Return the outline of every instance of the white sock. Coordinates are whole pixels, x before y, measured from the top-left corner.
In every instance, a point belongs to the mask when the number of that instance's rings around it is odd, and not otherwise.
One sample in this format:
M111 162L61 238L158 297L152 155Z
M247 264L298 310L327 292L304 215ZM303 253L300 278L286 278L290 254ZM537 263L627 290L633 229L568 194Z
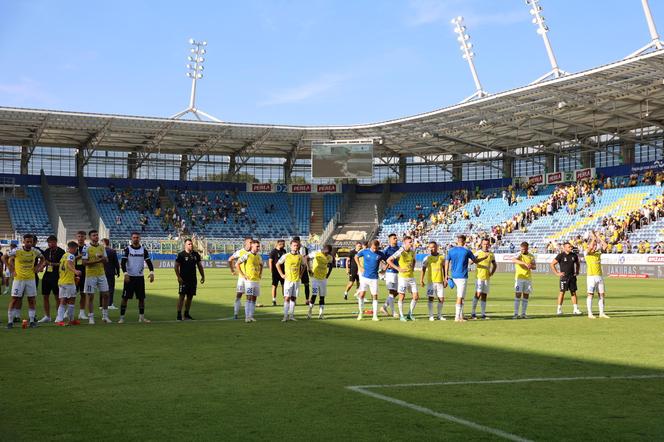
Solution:
M75 307L73 304L69 304L67 307L67 311L68 319L71 321L75 319L74 317Z
M430 299L428 302L428 312L430 317L433 317L433 300Z
M234 315L239 315L239 313L241 306L241 299L237 299L237 297L234 304Z
M588 295L586 301L587 310L587 314L590 315L592 314L592 305L593 297L592 295Z
M476 306L477 308L478 299L475 295L472 300L472 308L471 312L473 316L474 315L476 314Z
M578 304L573 304L573 310L575 311L579 311Z
M459 304L455 304L455 319L460 319L461 317L461 305Z
M319 315L323 315L324 311L324 309L325 305L323 304L319 304Z
M289 310L290 306L290 301L285 300L284 303L283 307L284 313L284 318L288 317Z
M104 318L108 319L108 309L106 308L104 309L102 309L102 318Z
M290 302L290 306L289 313L292 318L294 316L295 306L296 305L295 300L291 299Z
M250 304L250 311L249 311L251 319L252 318L254 318L255 309L256 307L256 303L255 301L251 301Z
M13 322L14 314L14 309L8 309L7 314L8 320L8 324Z
M358 303L359 313L361 316L364 312L364 298L362 297L358 297Z
M398 302L398 307L399 315L402 316L403 316L403 302L404 301L400 300Z
M562 305L558 305L557 307L557 311L558 313L562 313Z
M29 309L29 320L30 322L34 322L36 318L36 310L34 309Z
M484 317L486 314L486 301L480 301L481 311L481 313Z
M516 317L519 313L519 307L521 299L522 298L515 297L514 302L514 314Z
M604 296L600 296L598 301L599 311L600 315L603 315L605 312L605 300Z
M526 297L522 298L521 306L522 316L525 316L526 314L528 303L528 298L524 298Z
M372 303L373 311L373 317L377 317L378 309L378 301L377 299L373 299Z
M347 298L348 292L349 291L345 291L344 293L344 297L345 295Z
M414 310L417 304L417 300L413 299L410 303L409 315L413 315L414 314Z
M439 301L437 307L437 312L438 316L442 316L443 309L443 305L444 301L439 298Z
M65 312L65 306L61 304L58 307L57 313L56 322L62 322L64 318Z
M88 318L94 320L94 312L90 312L88 315ZM138 315L141 316L143 315Z
M251 303L250 301L246 301L245 304L245 319L251 317Z

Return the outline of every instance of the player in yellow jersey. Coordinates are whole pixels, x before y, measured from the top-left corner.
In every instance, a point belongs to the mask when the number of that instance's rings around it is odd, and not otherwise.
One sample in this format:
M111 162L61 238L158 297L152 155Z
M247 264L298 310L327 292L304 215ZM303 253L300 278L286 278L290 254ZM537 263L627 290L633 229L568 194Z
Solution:
M37 292L36 286L35 275L43 269L44 259L41 253L34 248L34 240L32 234L26 234L23 238L23 248L17 248L10 252L7 261L10 272L14 277L8 309L8 320L7 329L13 328L13 323L14 317L20 317L20 308L23 296L27 294L29 309L29 327L34 328L38 326L35 318L36 312L36 304L35 300Z
M284 288L284 316L282 322L292 321L296 321L294 315L296 300L298 295L302 272L307 269L307 262L299 252L300 246L300 242L296 240L292 240L290 246L290 252L283 255L277 263L277 269L281 277L285 279Z
M319 251L312 252L307 256L311 262L309 268L309 274L312 279L312 294L308 308L307 320L311 318L312 310L318 296L319 298L319 312L318 319L324 319L325 298L327 294L327 280L333 268L333 262L332 249L330 245L326 245Z
M530 295L532 292L532 270L536 269L536 257L529 252L529 244L526 242L522 242L520 248L520 254L511 260L515 265L515 289L514 312L513 319L528 319L526 313ZM519 315L519 304L521 304L521 315Z
M387 259L387 265L399 272L398 279L398 304L399 316L401 321L414 320L414 309L419 298L417 284L414 277L415 259L415 251L412 245L412 238L406 235L403 240L401 248ZM408 290L412 293L412 297L409 310L408 315L404 317L403 312L403 301ZM394 261L399 260L397 265Z
M263 266L263 262L260 253L260 242L257 240L251 240L249 252L238 258L237 263L237 272L245 280L245 291L246 295L245 312L245 322L255 322L254 316L257 298L260 296L260 281L262 276Z
M74 316L75 303L77 291L75 278L81 276L82 272L75 269L75 265L76 255L78 251L78 245L76 241L70 241L67 245L67 251L60 260L58 284L59 290L59 305L55 322L59 326L65 326L65 316L67 316L70 325L78 325L80 322Z
M245 254L249 252L253 239L250 237L245 237L244 240L243 248L238 250L229 258L228 263L232 275L237 275L236 268L234 261L238 259ZM238 275L238 279L236 287L236 299L234 303L234 319L238 319L239 312L241 307L241 299L245 292L245 282L244 278L240 275Z
M481 319L489 319L486 315L486 303L490 288L490 279L496 271L497 267L494 254L490 250L490 242L488 238L482 238L480 245L480 250L474 255L479 258L484 258L483 263L477 264L476 279L476 290L472 302L471 319L477 319L476 312L476 308L479 300L481 308Z
M592 230L589 235L589 244L585 256L587 275L587 302L588 318L593 319L595 318L592 312L592 303L595 290L598 294L599 318L609 318L605 313L605 290L602 270L601 265L601 255L608 247L605 241Z
M82 260L85 270L84 292L87 296L88 318L90 324L94 324L94 296L95 290L98 290L102 301L102 322L107 323L112 322L108 316L108 307L109 289L108 282L105 275L105 263L108 262L105 245L99 243L99 233L95 230L91 230L88 234L90 241L83 249Z
M429 321L435 321L433 310L434 297L438 298L437 315L438 320L445 320L443 315L444 293L447 278L445 266L445 256L440 254L438 250L438 245L434 240L428 243L429 255L423 259L421 270L420 283L422 287L426 287L426 291L428 299L428 305Z

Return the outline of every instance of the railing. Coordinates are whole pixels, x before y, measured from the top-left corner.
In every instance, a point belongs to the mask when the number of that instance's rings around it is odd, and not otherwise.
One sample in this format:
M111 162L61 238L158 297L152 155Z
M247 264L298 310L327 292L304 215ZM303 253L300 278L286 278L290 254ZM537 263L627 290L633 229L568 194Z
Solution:
M79 179L79 192L82 196L82 200L86 210L90 216L93 225L98 231L100 238L110 238L111 232L109 228L105 224L90 193L85 179L81 176Z
M339 210L330 220L320 236L320 242L321 246L327 244L332 235L336 229L340 215Z
M69 238L66 227L65 227L61 217L58 216L57 231L56 235L58 239L58 242L62 244L66 244Z

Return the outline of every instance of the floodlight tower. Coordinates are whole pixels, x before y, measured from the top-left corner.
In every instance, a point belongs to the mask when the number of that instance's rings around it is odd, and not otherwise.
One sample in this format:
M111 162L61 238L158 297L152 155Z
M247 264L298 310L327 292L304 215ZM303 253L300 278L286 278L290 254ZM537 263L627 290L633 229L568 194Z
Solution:
M642 0L642 5L651 38L651 41L643 47L631 54L625 58L628 58L640 55L650 50L659 50L664 49L664 42L660 38L658 33L656 27L649 5L648 0Z
M549 30L548 26L545 23L545 19L541 14L542 8L539 4L539 0L526 0L526 4L531 7L529 12L533 16L532 23L537 26L537 33L542 36L552 70L535 80L532 84L553 78L558 78L568 73L559 68L557 61L547 34Z
M205 60L203 56L207 51L203 48L207 45L207 41L195 41L193 38L188 41L192 47L190 50L191 55L187 57L189 62L185 67L189 70L186 74L192 81L189 106L184 110L172 116L173 119L178 119L189 113L193 114L198 120L202 121L201 115L209 119L218 122L222 121L195 107L197 80L202 79L204 67L203 64Z
M476 88L476 92L472 95L461 102L465 102L484 97L488 95L488 93L484 91L481 84L473 61L475 55L472 51L473 44L470 41L470 37L466 32L466 27L463 23L463 16L458 16L451 20L451 22L455 27L454 31L457 35L457 41L461 44L460 49L462 53L462 58L466 60L469 66Z

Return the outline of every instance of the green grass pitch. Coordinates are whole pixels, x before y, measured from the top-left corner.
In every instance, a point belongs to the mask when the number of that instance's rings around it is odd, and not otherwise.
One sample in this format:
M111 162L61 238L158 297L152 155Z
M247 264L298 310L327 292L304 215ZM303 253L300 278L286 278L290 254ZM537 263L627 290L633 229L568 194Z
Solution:
M128 323L60 328L49 324L33 330L0 330L1 371L0 439L5 440L423 440L496 440L502 438L540 440L662 440L664 434L664 284L661 280L607 280L607 320L572 317L568 298L565 305L566 317L555 317L556 279L551 275L536 275L529 311L530 320L510 320L513 306L512 274L496 274L488 304L489 321L428 322L426 300L419 301L416 322L355 320L356 302L343 300L344 274L336 269L331 276L325 321L305 319L304 296L298 301L296 323L281 323L282 306L271 307L268 278L264 278L256 324L231 319L235 280L226 269L210 269L190 312L197 321L175 322L176 281L172 270L157 270L155 284L149 284L146 315L153 324L137 324L137 301L129 301ZM445 304L446 317L453 318L453 296ZM585 288L585 277L579 277L579 286ZM119 312L113 311L110 317L117 322ZM381 301L387 292L381 282ZM579 303L585 313L584 294Z

